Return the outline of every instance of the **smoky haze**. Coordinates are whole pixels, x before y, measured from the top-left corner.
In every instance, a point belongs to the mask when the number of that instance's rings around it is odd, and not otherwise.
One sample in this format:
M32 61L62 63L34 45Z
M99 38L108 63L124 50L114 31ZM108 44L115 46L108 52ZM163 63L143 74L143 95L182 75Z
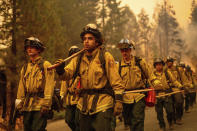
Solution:
M16 12L14 13L12 9L13 7L10 2L5 3L1 2L2 8L5 12L1 12L0 18L3 18L1 29L6 31L1 33L1 38L2 44L11 45L13 40L16 44L16 51L18 51L17 58L23 61L22 44L24 38L32 35L40 38L45 44L50 53L48 52L44 53L44 56L52 62L61 57L65 57L68 52L68 48L72 45L77 45L82 47L81 41L79 35L84 26L89 23L96 23L103 33L107 50L111 52L116 59L116 60L120 59L120 55L119 51L116 47L117 43L123 38L127 38L135 43L136 49L135 51L137 55L143 57L151 63L153 58L159 56L165 58L169 55L177 57L181 55L182 61L187 61L187 63L192 63L185 57L188 55L195 54L195 50L192 50L192 39L195 39L194 31L188 31L191 30L196 30L193 28L187 29L187 31L183 31L180 20L180 8L176 7L180 4L186 2L180 0L178 5L176 1L155 0L147 2L131 1L123 0L125 1L113 0L93 0L95 1L87 0L85 3L81 2L70 1L66 3L59 0L54 1L38 2L29 1L27 3L23 0L19 3L16 3ZM188 11L189 5L185 6L187 9L183 19L188 20L189 18ZM14 28L9 23L13 20L9 18L17 18ZM13 29L15 29L15 35L18 37L11 38L14 36L9 32ZM30 10L32 6L39 7L34 9ZM183 52L183 47L188 50ZM193 1L189 1L190 3L191 6ZM20 67L20 63L16 64ZM44 10L41 9L42 6Z

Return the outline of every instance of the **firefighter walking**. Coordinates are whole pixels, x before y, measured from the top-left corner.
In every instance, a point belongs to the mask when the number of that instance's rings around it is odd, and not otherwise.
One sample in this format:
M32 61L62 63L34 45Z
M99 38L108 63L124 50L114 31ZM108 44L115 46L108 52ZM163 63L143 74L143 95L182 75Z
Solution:
M118 43L118 47L120 50L122 55L122 59L118 64L119 69L119 73L123 81L123 83L125 87L125 92L130 91L144 89L148 87L149 87L148 82L148 80L150 76L150 71L148 66L144 60L138 57L131 55L134 50L134 44L133 42L128 40L129 39L123 39ZM126 127L130 127L130 131L143 131L144 129L145 109L146 104L145 103L145 96L146 96L144 92L140 93L125 93L123 96L123 113L124 123ZM155 78L152 82L154 83L156 79Z
M165 65L164 61L160 58L156 58L154 61L153 66L154 64L155 71L153 71L152 75L161 81L161 86L155 86L155 87L157 91L157 95L164 95L164 94L172 92L172 89L170 85L168 84L170 84L179 89L181 89L183 88L182 84L177 81L173 76L170 71L169 72L166 68L165 71L163 67ZM173 129L173 108L172 97L170 96L164 96L166 97L162 97L158 98L155 107L155 109L157 113L157 118L159 122L160 129L161 131L165 131L166 129L166 125L164 121L163 110L164 107L167 114L167 120L169 125L169 129Z
M110 53L104 51L104 50L101 46L103 43L103 41L101 33L94 24L88 24L83 30L80 36L83 42L83 45L86 51L77 57L73 58L69 64L65 68L65 63L62 62L62 60L59 60L55 63L62 63L56 69L56 71L62 80L69 80L74 77L79 76L80 78L81 88L79 96L79 100L77 106L80 111L79 117L80 123L80 131L90 131L94 130L105 131L112 131L111 125L113 114L116 115L120 114L122 111L122 94L124 90L120 76L119 76L117 67L116 67L114 59Z
M73 131L79 131L79 112L76 106L79 98L78 94L76 93L76 89L78 85L79 79L79 77L74 80L72 79L68 81L62 81L61 83L61 87L60 94L62 101L63 99L63 103L65 106L65 121L72 130ZM80 51L78 47L76 46L72 46L69 50L68 56L70 56L79 51Z
M48 72L47 68L52 65L47 61L43 59L40 55L44 50L45 48L43 45L37 38L33 37L30 37L26 39L25 40L24 46L25 52L29 58L29 61L23 67L21 71L19 85L17 95L16 103L16 107L19 111L23 113L24 119L24 131L45 131L45 130L47 123L47 116L51 107L52 101L52 97L54 89L55 82L54 81L54 73L52 70Z

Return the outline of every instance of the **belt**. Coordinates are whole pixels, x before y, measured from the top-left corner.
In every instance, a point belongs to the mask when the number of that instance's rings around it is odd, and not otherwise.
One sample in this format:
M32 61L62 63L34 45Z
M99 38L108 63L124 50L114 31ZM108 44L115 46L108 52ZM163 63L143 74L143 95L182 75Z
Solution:
M38 92L34 93L26 92L25 95L25 99L26 99L24 104L25 108L28 104L30 100L30 97L37 97L44 98L44 92Z
M88 95L94 95L93 102L92 100L92 105L90 111L91 113L95 111L96 110L97 102L98 104L99 95L102 94L107 94L113 97L114 99L114 95L115 96L113 91L112 88L103 88L99 89L85 89L81 90L80 94L80 98L82 95L83 99L83 103L82 112L86 113L85 112L87 108L87 101Z

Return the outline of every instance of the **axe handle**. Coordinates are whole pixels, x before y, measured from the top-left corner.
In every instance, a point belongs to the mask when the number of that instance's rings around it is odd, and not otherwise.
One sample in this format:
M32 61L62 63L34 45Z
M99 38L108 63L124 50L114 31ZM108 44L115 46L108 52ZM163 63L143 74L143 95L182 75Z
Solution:
M124 94L131 93L135 93L146 92L154 90L155 89L138 89L140 90L127 91L124 92Z
M62 61L65 62L77 56L85 51L85 49L83 49L78 52L74 54L69 57L68 57ZM58 63L56 64L55 64L47 68L47 70L51 70L57 67L61 64L63 63Z
M185 91L176 91L162 95L161 95L155 97L158 98L171 95L183 92Z

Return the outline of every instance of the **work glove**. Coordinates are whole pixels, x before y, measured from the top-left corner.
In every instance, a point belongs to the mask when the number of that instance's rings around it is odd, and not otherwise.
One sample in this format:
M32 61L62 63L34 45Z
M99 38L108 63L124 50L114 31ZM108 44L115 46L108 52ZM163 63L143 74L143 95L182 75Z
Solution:
M18 111L22 110L24 102L20 99L16 99L15 102L15 107Z
M56 67L56 71L58 75L62 75L65 71L64 69L65 65L65 61L64 63L63 59L59 59L54 63L56 64L60 64L60 65Z
M186 92L184 93L189 93L189 87L185 86L184 85L183 90Z
M115 104L114 109L114 116L120 115L122 113L123 107L121 102L119 101L118 100Z
M62 101L64 98L64 96L60 96L61 98Z
M41 111L40 109L41 116L46 116L49 112L49 107L47 106L41 106Z

